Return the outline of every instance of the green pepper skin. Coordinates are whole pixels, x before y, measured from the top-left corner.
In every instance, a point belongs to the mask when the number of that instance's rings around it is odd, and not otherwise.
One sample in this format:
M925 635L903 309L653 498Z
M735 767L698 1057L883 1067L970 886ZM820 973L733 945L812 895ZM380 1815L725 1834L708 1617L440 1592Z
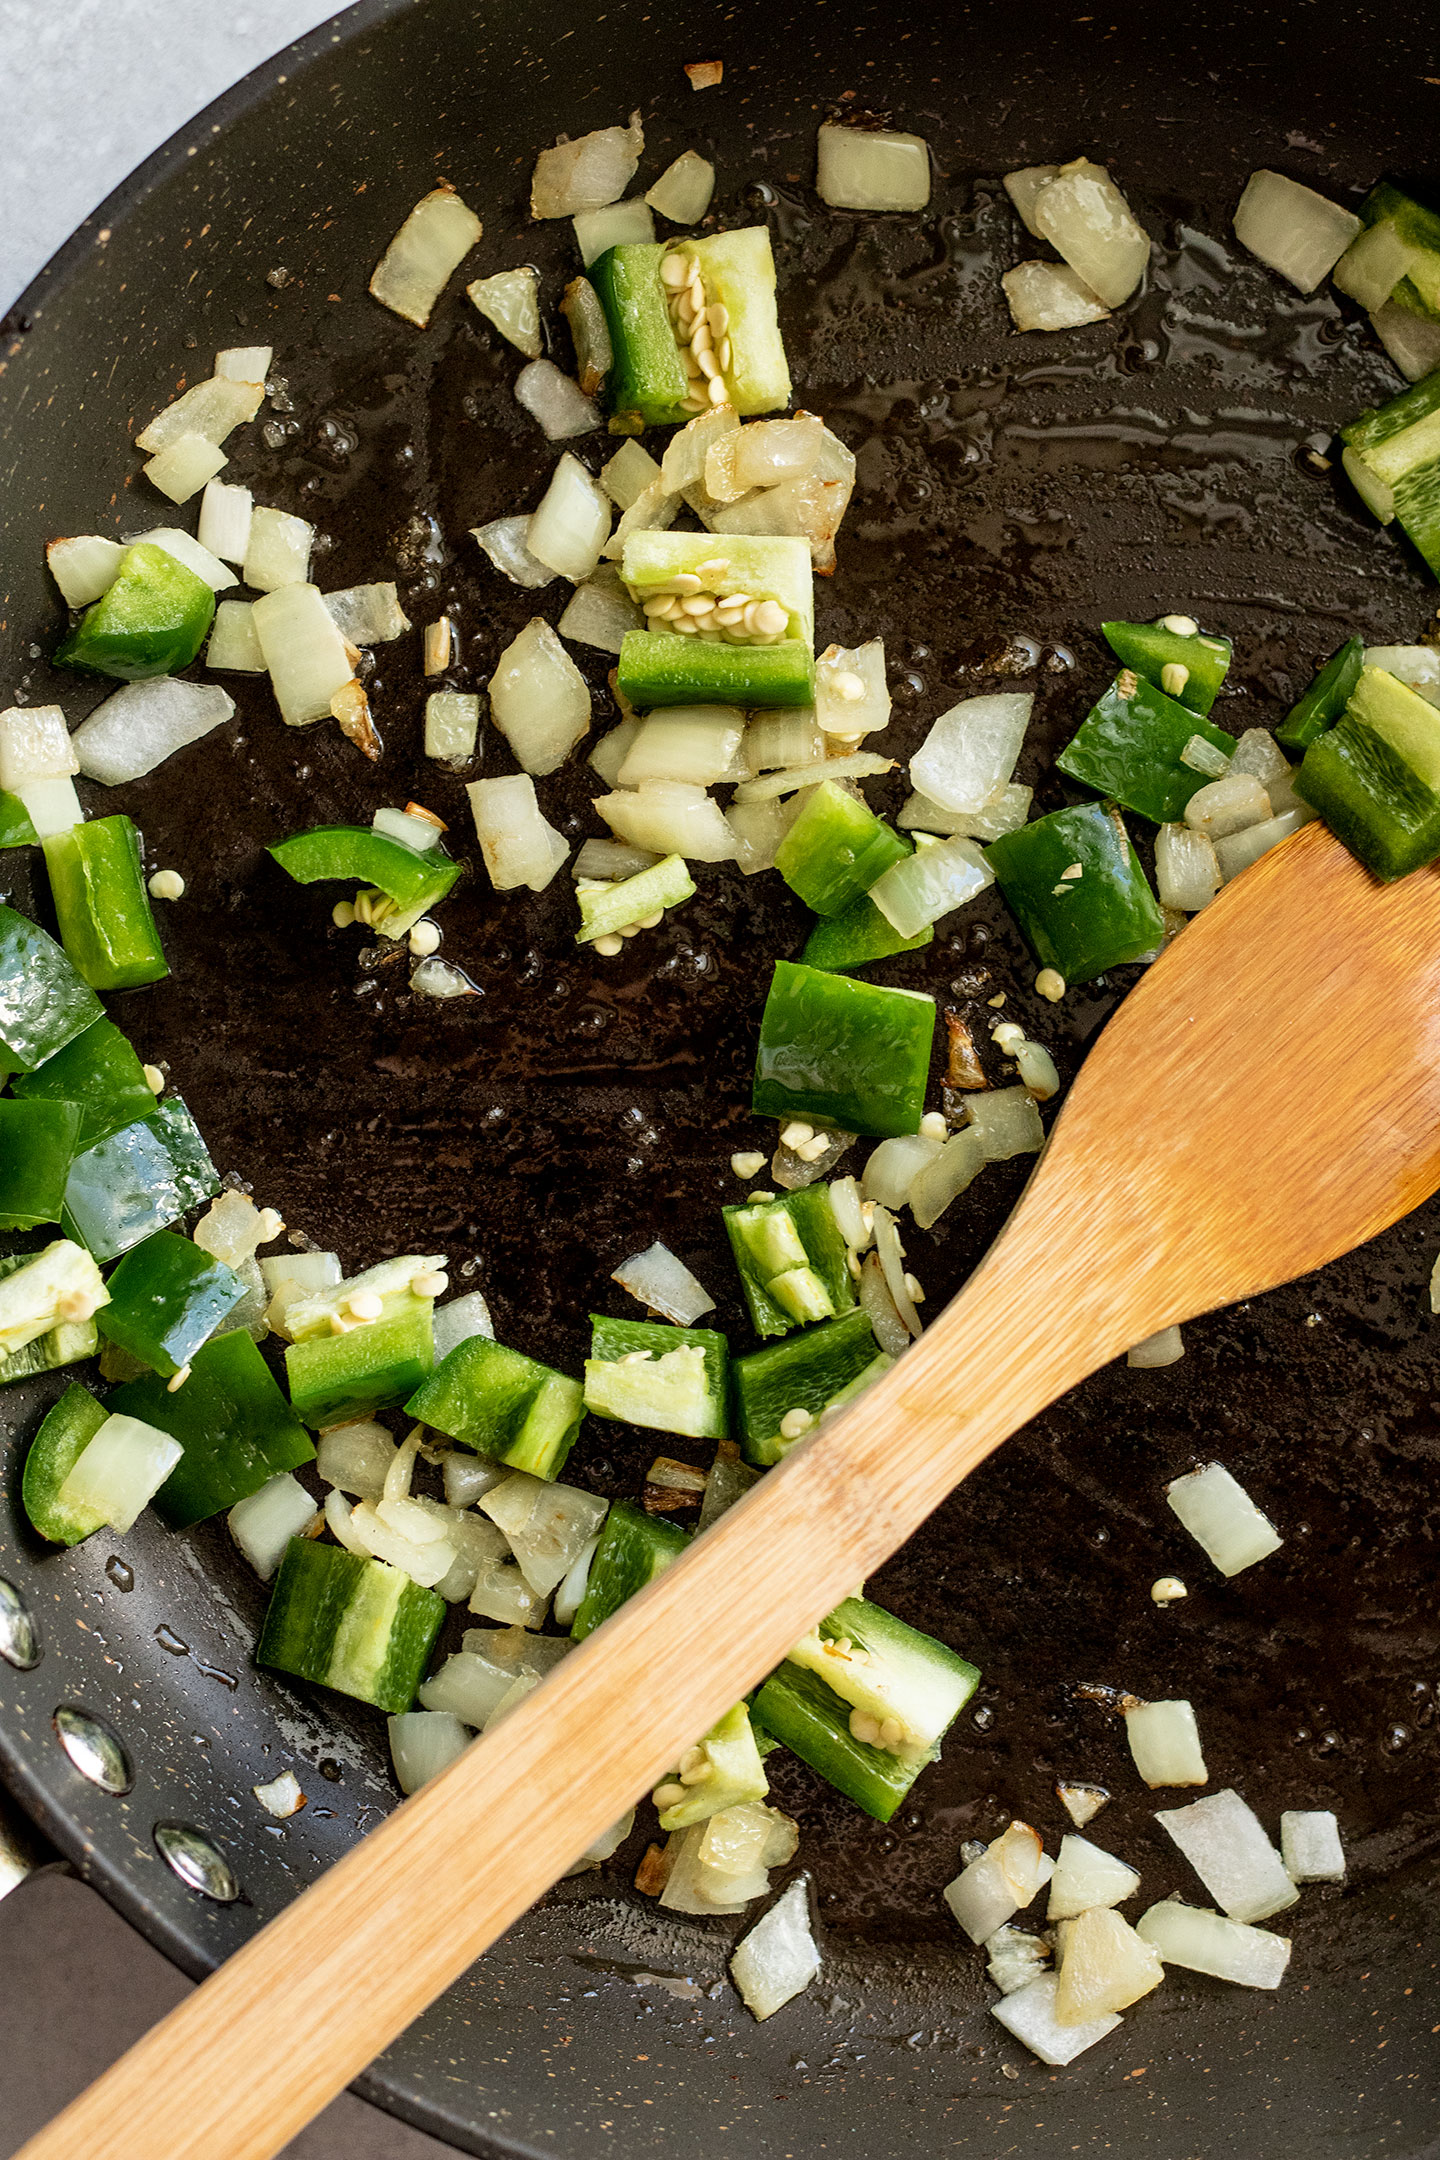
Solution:
M73 1103L0 1099L0 1230L30 1229L60 1220L65 1188L80 1129L80 1111Z
M10 907L0 905L0 1072L30 1071L43 1064L104 1015L94 990L84 981L68 954L41 928Z
M784 961L777 962L761 1025L752 1103L757 1115L816 1120L831 1127L883 1137L914 1133L923 1110L935 1021L935 1005L931 998Z
M412 1396L433 1366L432 1300L405 1292L386 1300L383 1316L339 1336L319 1336L286 1346L285 1359L293 1409L305 1425L320 1430L337 1423L373 1416L376 1411L399 1406Z
M633 630L625 632L618 664L617 685L624 696L639 709L720 703L763 709L803 707L813 703L813 658L807 646L797 639L770 646L709 644L672 632Z
M780 1460L796 1442L781 1436L781 1421L789 1410L801 1407L817 1420L850 1385L879 1361L882 1368L890 1362L878 1350L867 1314L860 1308L736 1360L732 1368L738 1416L746 1460L763 1468Z
M76 1156L67 1184L62 1227L101 1263L115 1258L219 1190L220 1180L192 1117L180 1096L167 1096L148 1117L122 1128Z
M1164 920L1120 819L1100 804L1087 804L1052 813L991 844L986 856L1027 941L1041 965L1056 969L1070 985L1087 981L1111 967L1133 961L1159 947L1164 937ZM1063 873L1078 862L1082 876L1068 880Z
M491 1458L550 1480L558 1475L579 1432L584 1413L581 1383L511 1348L478 1336L461 1341L435 1368L405 1404L406 1415Z
M28 811L18 797L0 790L0 850L29 845L38 844L38 837Z
M819 1775L873 1819L888 1823L914 1783L920 1767L879 1746L857 1741L849 1731L850 1705L828 1688L818 1675L786 1662L765 1681L753 1701L752 1714L756 1724L788 1748Z
M395 1716L408 1710L449 1607L435 1591L415 1584L393 1566L298 1536L289 1544L279 1570L255 1656L258 1663L328 1687Z
M1166 665L1177 664L1187 669L1187 680L1179 693L1168 693L1193 713L1208 714L1228 672L1233 650L1231 639L1202 631L1187 635L1167 629L1164 622L1138 623L1117 620L1102 623L1101 630L1123 668L1128 667L1165 695L1160 673Z
M77 1151L84 1151L131 1123L155 1117L160 1104L145 1079L142 1063L122 1031L107 1018L95 1022L33 1072L16 1076L11 1085L14 1098L27 1101L68 1101L77 1107L80 1117Z
M667 1322L633 1321L591 1314L592 1336L587 1378L592 1364L611 1365L638 1351L649 1351L656 1360L675 1350L699 1349L703 1354L706 1398L703 1432L690 1432L689 1437L725 1438L728 1432L729 1388L729 1344L724 1334L707 1328L682 1328ZM656 1424L649 1429L681 1430L675 1426ZM594 1414L619 1416L623 1413L598 1410Z
M53 1543L72 1547L101 1527L100 1522L58 1505L59 1490L86 1447L112 1413L85 1388L73 1383L46 1415L26 1455L21 1495L26 1514L36 1533Z
M793 1232L804 1252L804 1262L823 1290L831 1316L845 1313L856 1304L856 1289L848 1268L846 1242L836 1222L826 1182L822 1178L809 1186L762 1201L745 1201L721 1209L753 1329L762 1338L784 1335L802 1324L796 1313L779 1303L769 1288L777 1273L785 1271L761 1260L768 1234Z
M165 1378L171 1378L187 1364L245 1295L245 1286L233 1270L184 1237L163 1229L133 1248L120 1261L109 1277L110 1302L96 1317L101 1335Z
M238 1329L212 1338L192 1355L188 1380L172 1393L154 1372L120 1386L109 1399L109 1410L138 1417L179 1441L185 1453L155 1496L154 1506L173 1527L185 1527L232 1507L280 1472L293 1470L314 1458L314 1445L295 1417L248 1331Z
M216 606L215 594L206 583L174 557L149 542L130 546L109 589L87 609L79 623L56 651L53 663L131 681L179 673L196 658L212 624Z
M1181 752L1197 734L1228 756L1235 754L1236 739L1142 679L1128 698L1113 684L1094 705L1078 732L1056 760L1059 771L1157 823L1180 821L1191 797L1211 777L1182 763Z
M1385 221L1391 223L1402 240L1423 257L1397 286L1391 296L1397 304L1424 320L1440 321L1440 215L1388 180L1381 180L1373 189L1359 209L1366 228Z
M809 791L807 800L776 851L774 866L791 888L819 916L837 916L856 903L885 872L912 852L909 846L866 805L830 781L823 780Z
M42 842L62 942L84 979L98 990L135 987L161 979L169 973L145 883L137 829L128 817L118 814L81 823Z
M590 266L589 276L604 312L612 350L612 363L606 387L606 400L615 416L637 415L647 425L672 425L693 417L684 409L690 386L669 315L659 264L670 250L666 243L639 244L612 247Z
M288 837L267 850L298 884L336 879L376 888L395 901L399 909L426 908L449 892L459 876L462 866L436 849L416 850L370 827L324 826Z
M687 1532L662 1518L651 1516L623 1499L611 1505L589 1572L585 1594L570 1631L575 1641L584 1639L682 1554L690 1541Z
M896 954L916 950L933 942L934 928L930 924L914 937L903 939L867 894L836 916L817 920L801 953L801 964L828 972L850 972Z
M0 1358L0 1388L77 1362L94 1354L98 1346L98 1332L92 1318L81 1322L61 1322L45 1334ZM0 1258L0 1280L33 1260L33 1253L23 1252Z
M1363 663L1363 639L1356 633L1343 643L1317 673L1309 687L1276 730L1276 741L1288 748L1305 752L1338 720L1358 683Z
M1378 878L1389 883L1440 855L1440 715L1418 694L1381 669L1365 668L1343 716L1308 749L1294 782L1296 793L1314 808L1349 849Z

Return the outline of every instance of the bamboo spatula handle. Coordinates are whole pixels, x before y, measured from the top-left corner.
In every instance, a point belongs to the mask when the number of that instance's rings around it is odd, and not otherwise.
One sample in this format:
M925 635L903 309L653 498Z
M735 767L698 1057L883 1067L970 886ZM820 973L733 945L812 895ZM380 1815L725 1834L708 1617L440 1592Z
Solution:
M552 1674L500 1727L417 1793L270 1924L22 2150L21 2160L89 2160L114 2146L156 2160L268 2160L393 2040L818 1619L890 1555L974 1465L1030 1414L1133 1336L1123 1313L1086 1315L1079 1291L1036 1305L1034 1255L1047 1232L1019 1236L1021 1221L1047 1212L1026 1207L966 1292L906 1356L839 1421L803 1446ZM1075 1254L1074 1284L1084 1281L1084 1254Z

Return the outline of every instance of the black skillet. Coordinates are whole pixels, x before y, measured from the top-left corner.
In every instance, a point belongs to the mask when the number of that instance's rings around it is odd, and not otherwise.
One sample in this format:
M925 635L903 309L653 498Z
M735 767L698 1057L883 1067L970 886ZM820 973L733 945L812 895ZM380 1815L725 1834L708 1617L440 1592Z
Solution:
M323 585L396 575L412 617L458 616L457 687L479 682L533 604L482 565L465 528L533 501L548 452L508 392L517 367L454 286L422 336L366 299L368 271L410 204L443 172L487 223L466 277L534 259L551 304L572 268L568 228L526 223L526 181L540 144L645 111L644 186L686 145L717 158L721 222L770 221L797 393L855 446L861 480L817 614L821 641L886 635L901 749L954 697L1020 677L1040 693L1022 775L1058 804L1049 760L1107 674L1097 621L1187 606L1238 642L1225 725L1272 722L1344 632L1413 640L1436 602L1416 561L1366 519L1321 457L1338 422L1399 385L1365 326L1325 293L1304 301L1233 247L1227 217L1251 168L1272 163L1347 200L1383 169L1431 170L1439 68L1422 7L1070 11L835 0L724 12L428 3L357 7L248 80L152 159L79 233L6 321L0 381L7 536L0 689L83 713L97 694L43 664L61 626L40 541L161 522L127 438L220 345L272 341L289 394L232 454L232 474L321 526ZM759 2028L723 1979L729 1928L668 1917L629 1890L644 1828L601 1874L563 1885L361 2081L380 2104L478 2154L830 2154L857 2160L934 2150L1418 2154L1436 2150L1437 1627L1433 1584L1437 1431L1425 1280L1440 1234L1434 1206L1327 1274L1189 1329L1186 1361L1158 1374L1111 1367L1007 1446L884 1573L876 1593L982 1665L983 1691L894 1825L875 1826L778 1756L774 1796L801 1819L827 1960L811 1994ZM611 1265L659 1233L719 1291L721 1324L744 1335L716 1228L729 1152L759 1136L743 1105L768 957L798 950L803 915L776 880L706 874L700 899L612 963L577 960L560 895L496 899L476 874L445 909L446 950L484 989L484 1001L430 1005L328 922L331 893L296 891L259 851L282 831L417 796L466 831L463 793L418 755L418 648L381 648L371 689L388 750L377 771L330 729L292 736L252 685L231 725L119 796L191 891L164 919L171 979L114 1004L146 1058L166 1060L225 1170L356 1266L389 1251L441 1249L490 1294L503 1338L573 1367ZM208 1970L394 1803L377 1719L250 1667L262 1594L217 1525L42 1553L14 1501L24 1443L51 1388L6 1396L0 1570L34 1618L40 1662L0 1668L0 1772L79 1870L189 1973ZM1273 1997L1174 1974L1109 2043L1057 2075L1016 2049L987 2015L980 1966L937 1902L962 1842L1022 1814L1058 1837L1057 1774L1113 1786L1097 1835L1144 1870L1144 1896L1198 1891L1154 1828L1113 1723L1086 1686L1194 1698L1213 1775L1260 1808L1335 1806L1351 1855L1346 1887L1304 1892L1291 1980ZM1157 243L1147 290L1112 323L1055 338L1010 334L997 276L1028 253L997 176L1084 150L1109 161ZM982 902L884 979L928 987L980 1024L997 995L1073 1069L1131 973L1043 1007L1004 909ZM862 107L926 135L939 168L931 211L918 221L827 214L809 189L818 119ZM1162 1506L1165 1478L1219 1455L1286 1532L1276 1558L1222 1586ZM991 1238L1019 1184L994 1171L911 1257L938 1305ZM133 1789L113 1796L79 1775L51 1723L65 1704L102 1718L127 1751ZM156 1851L157 1823L205 1832L242 1890L228 1905L188 1889ZM573 1473L607 1492L634 1492L654 1440L592 1423ZM583 767L551 784L550 809L576 838L595 829ZM310 1805L276 1825L249 1790L293 1764ZM1294 1104L1321 1149L1348 1144L1297 1072ZM9 856L6 894L44 911L24 856ZM720 55L724 87L695 96L682 64ZM1176 1570L1192 1594L1162 1611L1147 1586ZM604 657L581 655L604 714ZM492 732L479 771L510 769Z

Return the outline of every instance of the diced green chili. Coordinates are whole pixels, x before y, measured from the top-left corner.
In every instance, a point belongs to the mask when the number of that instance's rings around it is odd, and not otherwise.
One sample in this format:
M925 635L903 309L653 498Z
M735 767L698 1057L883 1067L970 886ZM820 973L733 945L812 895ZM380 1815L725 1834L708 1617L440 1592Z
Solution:
M1177 631L1169 627L1168 617L1152 623L1109 621L1100 626L1120 664L1195 713L1208 714L1228 672L1233 649L1231 639L1194 629ZM1165 669L1184 670L1183 676L1172 672L1170 683L1162 680Z
M411 1396L405 1405L406 1415L497 1461L551 1480L558 1475L577 1437L584 1413L582 1384L519 1352L481 1336L472 1336L457 1344Z
M60 1221L67 1178L76 1149L80 1123L79 1109L72 1103L0 1099L0 1230L28 1229Z
M419 851L368 826L322 826L291 836L267 850L298 883L339 880L377 889L394 902L394 912L375 924L382 934L395 939L449 892L460 875L461 867L438 846Z
M99 1343L94 1317L81 1320L56 1320L44 1333L0 1354L0 1388L41 1373L70 1365L94 1354ZM0 1257L0 1282L32 1265L38 1257L31 1252Z
M803 1434L784 1435L781 1425L790 1412L802 1409L813 1423L850 1396L857 1383L879 1377L893 1361L877 1348L867 1314L858 1308L789 1339L736 1360L733 1369L738 1417L746 1459L763 1468L780 1460Z
M605 397L615 415L636 415L645 425L671 425L692 417L684 408L690 385L670 318L659 264L669 250L665 243L622 244L605 252L590 267L590 278L603 310L613 357Z
M1288 748L1304 752L1339 718L1357 685L1363 663L1363 639L1356 633L1343 643L1317 673L1309 687L1276 730L1276 741Z
M53 663L128 680L139 680L179 673L195 659L214 619L216 600L211 587L168 552L147 542L130 546L110 587L86 612L55 653Z
M104 1014L94 990L82 979L69 955L38 925L8 906L0 906L0 1071L30 1071L46 1062Z
M154 1118L160 1105L144 1076L144 1068L128 1039L112 1021L100 1018L34 1071L15 1076L11 1091L17 1099L29 1101L67 1101L76 1105L80 1118L77 1148L83 1151L134 1122Z
M29 813L18 797L6 791L0 791L0 850L36 844L38 836Z
M909 846L865 804L831 781L822 780L807 792L807 800L776 850L774 866L796 894L820 916L838 916L862 898L881 875L912 852Z
M835 1220L827 1185L823 1180L769 1200L738 1203L721 1210L755 1333L763 1337L783 1334L798 1325L829 1319L854 1307L857 1295L847 1264L847 1244Z
M576 942L585 943L604 935L617 933L663 909L679 905L694 895L696 888L682 856L671 854L641 872L607 886L577 893L582 923Z
M585 1361L585 1407L595 1414L648 1428L691 1437L724 1438L728 1431L728 1344L724 1335L709 1329L681 1328L665 1323L628 1321L592 1314L591 1356Z
M839 914L816 921L800 957L801 964L828 972L851 972L879 960L926 946L934 940L934 925L928 925L915 937L903 938L866 894Z
M1116 682L1100 698L1056 762L1060 771L1157 823L1180 821L1190 797L1211 777L1183 763L1181 755L1188 742L1198 734L1228 757L1235 753L1236 740L1203 717L1141 679L1127 696Z
M285 1359L292 1404L301 1421L315 1429L371 1416L378 1410L398 1406L411 1398L433 1366L432 1301L404 1291L384 1300L385 1310L379 1319L356 1326L343 1335L318 1336L287 1346Z
M184 1454L155 1497L155 1507L173 1526L182 1527L209 1518L249 1496L279 1472L293 1470L314 1457L314 1448L249 1334L241 1328L214 1337L192 1355L188 1379L174 1392L153 1372L122 1385L110 1398L108 1409L137 1417L179 1440Z
M1297 795L1316 809L1345 845L1381 880L1393 881L1440 855L1440 713L1414 691L1383 670L1365 667L1341 719L1308 748L1294 783Z
M165 1097L151 1116L128 1125L75 1157L66 1189L63 1224L100 1262L112 1259L218 1192L220 1181L201 1136L181 1097Z
M436 1591L416 1585L397 1567L297 1536L290 1542L280 1567L255 1656L258 1663L331 1688L394 1715L408 1711L448 1608Z
M935 1020L934 999L913 992L871 984L799 964L777 962L761 1025L752 1103L758 1115L818 1120L828 1126L882 1137L914 1133L923 1112Z
M617 1500L611 1505L589 1572L585 1594L570 1631L577 1641L586 1637L675 1560L689 1544L688 1533L664 1519L647 1514L627 1501Z
M59 1504L58 1494L76 1461L111 1413L84 1387L72 1384L46 1415L26 1455L22 1484L22 1499L28 1520L39 1535L52 1542L72 1547L102 1526L101 1519Z
M163 1377L170 1378L184 1367L246 1294L246 1287L233 1270L184 1237L163 1229L129 1250L121 1259L108 1280L110 1301L97 1318L101 1334Z
M1394 289L1390 297L1404 309L1425 320L1440 321L1440 214L1417 200L1414 196L1387 179L1377 183L1359 210L1367 228L1387 222L1412 253L1411 268Z
M63 943L83 978L98 990L137 986L163 978L168 970L145 883L137 830L129 817L118 814L76 825L67 831L46 837L42 844Z
M1053 813L991 843L986 856L1027 941L1041 965L1057 970L1069 984L1086 982L1111 967L1136 960L1161 946L1165 922L1120 819L1096 802Z

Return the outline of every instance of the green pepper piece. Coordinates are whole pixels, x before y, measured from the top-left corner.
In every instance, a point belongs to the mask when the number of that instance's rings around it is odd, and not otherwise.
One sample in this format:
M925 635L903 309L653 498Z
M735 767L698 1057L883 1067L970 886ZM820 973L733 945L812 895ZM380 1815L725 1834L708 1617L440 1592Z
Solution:
M1190 797L1212 777L1181 762L1181 753L1196 734L1230 757L1236 752L1236 740L1206 719L1142 680L1130 696L1122 696L1117 682L1106 691L1056 761L1059 771L1159 823L1180 821Z
M650 1429L692 1437L724 1438L728 1431L729 1352L726 1336L714 1330L678 1327L668 1323L626 1321L592 1313L591 1355L585 1362L584 1400L587 1409L598 1415Z
M912 852L910 847L863 802L850 795L832 781L823 780L807 792L806 802L776 850L774 865L791 888L819 916L837 916L860 900L881 875Z
M765 1681L752 1703L755 1723L799 1757L822 1778L875 1820L888 1823L915 1781L920 1767L881 1747L856 1740L848 1727L852 1708L813 1673L785 1663Z
M625 1500L612 1502L589 1572L585 1594L570 1631L575 1640L584 1639L682 1554L690 1540L687 1532L662 1518L648 1515Z
M408 1710L448 1608L436 1592L413 1583L399 1568L305 1538L294 1538L282 1560L255 1656L257 1663L324 1685L396 1716Z
M59 1321L48 1331L0 1357L0 1388L76 1362L94 1354L99 1342L94 1318L81 1321ZM37 1256L32 1253L19 1253L0 1258L0 1281L30 1264Z
M605 395L614 415L635 415L646 425L670 425L693 417L684 409L690 385L667 307L666 291L660 277L660 262L670 250L666 243L621 245L608 250L590 266L589 275L603 310L612 348L612 361Z
M83 980L69 956L44 930L10 907L0 905L0 1071L30 1071L46 1062L104 1014L94 990Z
M1423 319L1440 322L1440 215L1389 180L1381 180L1362 204L1359 212L1367 227L1388 221L1417 258L1390 296L1399 306Z
M420 1385L405 1405L406 1415L491 1458L543 1478L554 1479L562 1468L584 1419L583 1393L580 1382L514 1350L477 1335L458 1343Z
M285 1359L293 1409L303 1422L314 1429L372 1416L378 1410L398 1406L412 1397L433 1366L432 1299L415 1297L408 1290L385 1299L383 1315L342 1335L316 1337L286 1346Z
M1346 640L1319 670L1309 687L1276 730L1276 740L1284 746L1304 752L1340 717L1359 680L1363 659L1363 641L1358 633Z
M724 377L730 403L742 417L786 409L791 399L791 377L778 321L776 273L769 228L761 225L733 229L685 242L686 252L698 261L708 302L725 307L733 362Z
M16 795L0 790L0 850L38 843L38 837L31 818L24 804Z
M100 1519L57 1504L60 1489L81 1454L111 1414L86 1388L73 1383L46 1415L26 1455L22 1484L22 1499L26 1514L37 1533L53 1543L74 1546L103 1525Z
M1395 517L1433 571L1440 576L1440 370L1435 371L1383 406L1367 412L1340 431L1346 448L1342 458L1346 471L1367 504L1384 523Z
M167 1379L186 1366L247 1291L235 1272L184 1237L163 1229L132 1249L118 1262L107 1283L111 1299L96 1320L103 1336Z
M934 1000L918 993L866 983L791 962L777 962L761 1025L752 1106L759 1115L817 1120L828 1126L882 1137L915 1133L922 1113L935 1023Z
M370 827L322 826L292 836L270 847L268 852L300 884L339 879L380 890L395 903L394 913L374 925L384 936L397 939L453 887L462 868L438 846L419 851Z
M670 1833L707 1819L727 1808L763 1800L770 1789L746 1703L741 1701L724 1714L700 1741L708 1774L700 1783L681 1788L685 1796L659 1814L660 1829Z
M781 1433L782 1420L794 1409L806 1410L813 1423L850 1396L857 1383L877 1378L894 1361L878 1349L867 1314L860 1308L735 1361L733 1369L738 1416L745 1455L749 1462L764 1468L780 1460L796 1442Z
M213 1337L191 1355L189 1376L175 1392L154 1372L120 1386L109 1399L109 1410L134 1416L179 1440L185 1453L155 1496L154 1506L172 1525L182 1528L228 1509L282 1471L291 1471L314 1458L314 1446L296 1418L253 1340L243 1328Z
M127 550L114 581L55 652L53 663L128 680L140 680L179 673L197 657L214 617L216 601L212 588L173 556L153 544L141 542Z
M866 894L832 918L817 920L800 957L803 965L829 972L850 972L896 954L916 950L933 942L934 925L928 925L914 937L904 939Z
M69 1101L77 1106L80 1116L77 1150L84 1151L129 1124L154 1117L160 1104L144 1078L144 1069L130 1042L113 1022L101 1018L31 1073L15 1076L11 1092L19 1100Z
M628 701L641 708L720 703L763 709L803 707L813 703L813 659L805 645L790 640L774 646L715 645L670 632L630 630L623 637L616 684Z
M1316 810L1346 846L1380 879L1391 882L1440 855L1440 712L1386 671L1366 667L1341 719L1309 748L1294 781L1296 793Z
M62 1225L100 1261L111 1260L219 1191L220 1180L197 1128L180 1096L165 1097L149 1118L132 1123L76 1156L66 1188Z
M169 973L145 883L137 829L128 816L118 814L82 823L44 839L43 848L63 944L86 981L99 990L132 987L159 980Z
M821 1179L807 1187L763 1201L750 1201L725 1207L722 1213L753 1327L760 1337L780 1336L800 1324L829 1319L852 1308L856 1302L855 1287L848 1268L846 1243L834 1216L827 1184Z
M1228 672L1233 650L1231 639L1202 631L1178 632L1167 627L1165 619L1152 623L1102 622L1101 630L1120 663L1194 713L1208 714ZM1161 672L1169 665L1186 670L1182 688L1166 690Z
M672 853L642 872L603 887L577 893L582 922L576 941L584 944L606 934L615 934L661 910L682 904L697 891L683 858Z
M0 1099L0 1229L26 1229L60 1221L66 1181L76 1149L81 1113L74 1104L62 1102L28 1102Z
M1139 959L1161 946L1165 923L1120 818L1100 804L1085 804L1052 813L992 843L986 857L1027 941L1042 966L1054 968L1069 984L1085 982L1111 967Z

